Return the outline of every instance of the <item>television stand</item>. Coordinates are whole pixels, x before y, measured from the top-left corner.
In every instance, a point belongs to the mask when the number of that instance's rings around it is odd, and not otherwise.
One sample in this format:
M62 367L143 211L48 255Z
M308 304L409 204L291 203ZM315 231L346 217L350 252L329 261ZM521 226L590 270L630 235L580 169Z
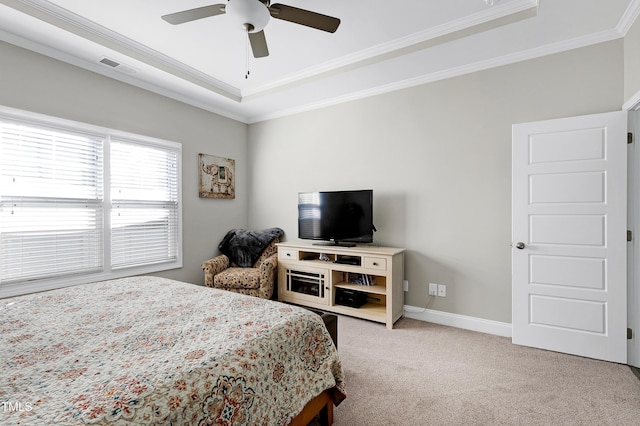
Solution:
M321 246L310 243L286 243L277 243L278 251L278 300L324 311L347 315L368 320L384 323L388 329L392 329L395 322L403 315L404 305L403 281L404 277L404 249L400 248L369 246L361 246L346 248L337 245Z

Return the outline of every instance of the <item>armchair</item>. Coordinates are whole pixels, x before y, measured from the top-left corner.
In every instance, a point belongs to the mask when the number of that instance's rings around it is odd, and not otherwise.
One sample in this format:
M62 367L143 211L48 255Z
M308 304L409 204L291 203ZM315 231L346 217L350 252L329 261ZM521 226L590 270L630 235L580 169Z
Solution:
M205 277L205 286L217 288L268 299L273 295L277 266L277 244L283 233L280 228L271 228L263 231L253 231L235 230L229 231L219 246L221 254L202 263L202 267Z

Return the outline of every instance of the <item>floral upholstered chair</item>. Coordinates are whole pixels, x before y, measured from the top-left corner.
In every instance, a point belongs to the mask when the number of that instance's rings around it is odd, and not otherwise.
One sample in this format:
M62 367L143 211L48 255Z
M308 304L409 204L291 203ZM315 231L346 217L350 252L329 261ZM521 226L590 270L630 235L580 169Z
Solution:
M248 231L236 229L229 231L218 247L222 254L202 263L202 268L204 272L206 286L254 296L267 299L272 298L277 270L277 244L284 232L279 228L270 228L262 231Z

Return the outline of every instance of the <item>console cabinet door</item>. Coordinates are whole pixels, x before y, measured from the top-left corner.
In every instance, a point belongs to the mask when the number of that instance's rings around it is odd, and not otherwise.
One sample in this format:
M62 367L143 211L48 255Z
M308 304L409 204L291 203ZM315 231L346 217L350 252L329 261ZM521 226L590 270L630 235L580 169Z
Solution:
M330 298L329 275L329 271L325 269L293 265L281 264L279 271L279 294L280 300L295 303L307 303L327 305Z

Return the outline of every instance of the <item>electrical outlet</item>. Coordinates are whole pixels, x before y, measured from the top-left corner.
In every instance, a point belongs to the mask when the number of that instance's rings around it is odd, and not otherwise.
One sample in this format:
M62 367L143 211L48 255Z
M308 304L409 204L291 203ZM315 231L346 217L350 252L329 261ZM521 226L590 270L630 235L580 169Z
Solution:
M408 280L404 280L403 283L403 291L408 291L409 289L409 284Z
M432 296L437 296L438 286L436 283L429 283L429 295Z
M437 292L439 297L446 297L446 285L444 284L438 284L437 288Z

